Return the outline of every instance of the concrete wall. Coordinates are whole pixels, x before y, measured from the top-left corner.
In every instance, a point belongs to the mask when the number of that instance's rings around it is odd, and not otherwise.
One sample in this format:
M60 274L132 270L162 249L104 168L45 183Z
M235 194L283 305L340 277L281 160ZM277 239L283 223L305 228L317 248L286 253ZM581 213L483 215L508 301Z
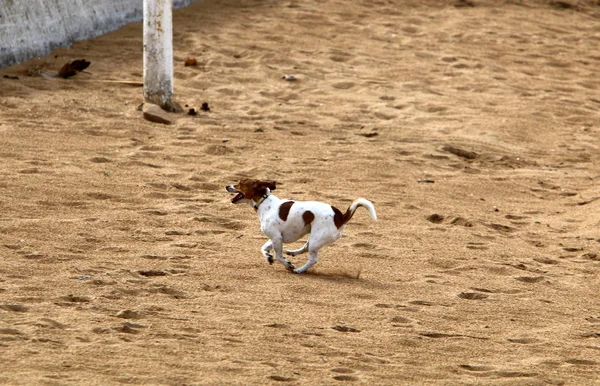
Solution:
M130 22L142 20L143 10L143 0L0 0L0 68L25 61L34 57L46 55L59 46L64 46L76 41L92 38L116 29ZM186 6L197 0L173 0L175 8Z

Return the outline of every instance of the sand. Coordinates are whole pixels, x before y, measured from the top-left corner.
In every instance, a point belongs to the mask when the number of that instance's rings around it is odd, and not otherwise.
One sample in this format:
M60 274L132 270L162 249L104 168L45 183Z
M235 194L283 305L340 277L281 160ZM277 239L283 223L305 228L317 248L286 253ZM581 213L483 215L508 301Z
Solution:
M174 115L172 126L147 122L137 108L142 98L141 22L0 72L20 79L0 78L0 383L15 385L201 384L378 385L591 385L600 382L600 75L600 9L595 1L344 1L206 0L174 13L176 100L189 109L208 103L210 112ZM339 241L321 250L320 260L307 275L292 275L280 264L269 265L259 253L264 241L255 212L248 206L232 205L224 186L243 177L275 179L279 198L326 201L344 210L357 196L373 200L380 220L374 223L360 207ZM39 72L56 72L67 61L80 58L91 60L90 71L65 80L40 77ZM187 57L197 58L198 66L184 67ZM300 265L306 256L293 258Z

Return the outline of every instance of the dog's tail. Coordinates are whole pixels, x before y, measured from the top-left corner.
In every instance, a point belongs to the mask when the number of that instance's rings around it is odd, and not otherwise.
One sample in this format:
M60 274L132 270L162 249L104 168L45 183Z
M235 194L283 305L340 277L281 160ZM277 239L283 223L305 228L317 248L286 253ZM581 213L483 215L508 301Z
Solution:
M346 212L343 216L344 224L348 222L352 217L356 209L361 206L367 209L370 217L376 221L377 217L375 209L373 204L369 201L363 198L358 198L350 205Z

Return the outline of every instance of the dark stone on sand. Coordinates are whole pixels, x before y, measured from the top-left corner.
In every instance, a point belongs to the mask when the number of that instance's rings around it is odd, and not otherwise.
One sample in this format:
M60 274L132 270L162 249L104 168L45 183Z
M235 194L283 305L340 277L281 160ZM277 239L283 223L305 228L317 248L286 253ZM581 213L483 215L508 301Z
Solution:
M160 106L153 104L149 103L145 103L143 107L143 115L146 120L156 123L166 124L169 125L173 123L173 121L167 112L163 110Z
M427 217L427 220L433 223L440 223L444 220L444 216L435 213Z

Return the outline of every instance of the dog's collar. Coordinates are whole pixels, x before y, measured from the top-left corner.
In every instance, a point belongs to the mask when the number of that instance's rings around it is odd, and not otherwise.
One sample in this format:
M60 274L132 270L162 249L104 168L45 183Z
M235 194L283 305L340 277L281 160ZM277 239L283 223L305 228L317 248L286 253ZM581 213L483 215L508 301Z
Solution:
M254 203L254 205L253 206L256 211L258 211L259 207L270 195L269 193L265 193L259 200L258 202Z

